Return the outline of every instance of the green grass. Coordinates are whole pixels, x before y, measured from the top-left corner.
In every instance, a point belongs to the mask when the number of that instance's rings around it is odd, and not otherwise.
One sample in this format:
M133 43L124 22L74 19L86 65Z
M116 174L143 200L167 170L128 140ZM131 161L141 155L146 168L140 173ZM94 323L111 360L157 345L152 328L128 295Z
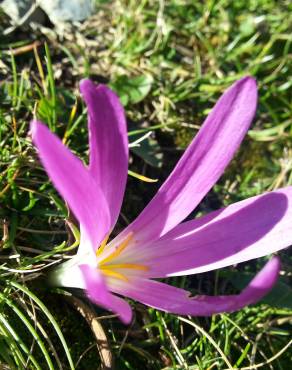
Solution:
M12 369L74 369L97 369L99 358L92 333L80 316L66 301L62 291L54 291L46 286L46 274L50 266L76 250L77 243L68 226L68 210L48 180L38 161L28 133L30 121L35 114L60 136L73 151L87 161L87 145L86 112L78 92L78 81L87 75L99 82L107 82L121 96L128 118L130 143L151 131L151 137L144 140L140 147L131 148L130 171L160 180L153 184L140 181L136 175L129 177L127 192L117 230L121 229L140 212L170 172L183 150L193 137L217 98L233 81L246 74L254 75L258 81L260 98L256 119L238 154L220 181L202 203L197 213L203 213L265 191L292 184L291 43L292 8L288 1L257 0L253 1L189 1L185 0L137 1L114 0L110 2L100 2L95 16L61 38L28 30L0 37L0 223L1 227L0 280L0 367L5 364ZM98 315L108 316L101 321L111 345L117 369L222 369L235 368L288 369L292 359L291 346L292 296L289 284L291 280L291 256L288 251L282 251L282 282L263 303L232 314L218 315L208 318L183 318L160 312L132 302L135 315L132 326L126 327L100 308L94 308ZM169 283L190 289L194 293L229 294L261 267L264 261L260 260L245 265L190 277L169 279ZM36 39L42 42L36 51L29 47ZM7 18L0 14L2 29L7 25Z

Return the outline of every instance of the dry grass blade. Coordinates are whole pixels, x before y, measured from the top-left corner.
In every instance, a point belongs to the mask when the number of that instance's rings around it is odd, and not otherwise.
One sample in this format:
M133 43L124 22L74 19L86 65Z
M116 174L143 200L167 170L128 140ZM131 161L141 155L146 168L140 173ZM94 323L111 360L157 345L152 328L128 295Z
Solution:
M257 364L250 366L240 368L237 370L250 370L255 369L262 368L267 365L271 363L281 356L291 345L292 343L292 338L284 347L273 356L271 357L267 360L258 364ZM228 369L223 369L226 370Z
M100 323L96 313L80 300L72 296L66 297L66 299L83 317L87 322L91 329L96 339L97 344L97 348L99 353L102 365L101 366L101 370L109 370L114 368L114 360L113 355L111 351L109 342L102 326Z
M225 362L229 370L230 369L234 369L233 367L224 353L211 336L201 327L190 320L179 316L178 319L194 327L199 333L203 334L216 349L221 356L222 358Z

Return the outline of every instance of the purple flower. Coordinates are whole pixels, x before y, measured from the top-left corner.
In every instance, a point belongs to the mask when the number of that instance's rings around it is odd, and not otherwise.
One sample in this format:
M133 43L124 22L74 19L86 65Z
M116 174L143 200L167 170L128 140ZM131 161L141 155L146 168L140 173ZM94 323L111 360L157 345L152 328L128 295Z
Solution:
M217 296L199 296L191 297L188 291L162 283L153 279L208 271L267 255L289 246L292 241L292 186L239 202L194 220L182 222L198 204L219 178L235 153L248 129L255 113L257 101L256 82L250 77L245 77L233 84L219 100L171 174L139 216L115 238L108 242L110 234L116 223L120 210L127 180L128 144L125 115L117 96L106 85L97 87L89 80L82 80L80 89L88 108L90 162L88 168L42 123L33 120L31 130L34 143L38 149L41 161L53 183L79 221L81 237L78 253L71 260L60 265L55 273L55 282L60 285L85 289L90 300L118 314L124 323L130 322L132 315L131 306L119 296L125 296L161 310L177 314L202 316L237 310L262 298L272 287L277 279L280 266L278 257L273 257L239 295Z

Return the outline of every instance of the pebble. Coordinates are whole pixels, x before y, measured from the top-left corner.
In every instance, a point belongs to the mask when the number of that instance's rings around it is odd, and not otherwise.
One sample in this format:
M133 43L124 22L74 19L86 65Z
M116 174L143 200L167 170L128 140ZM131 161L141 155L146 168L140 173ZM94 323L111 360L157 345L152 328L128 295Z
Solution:
M45 21L42 12L46 13L52 23L56 25L68 22L82 21L87 18L93 13L94 7L94 0L3 0L0 4L3 10L11 19L14 24L22 24L32 22L37 22L41 24ZM23 22L23 18L25 18L25 22Z

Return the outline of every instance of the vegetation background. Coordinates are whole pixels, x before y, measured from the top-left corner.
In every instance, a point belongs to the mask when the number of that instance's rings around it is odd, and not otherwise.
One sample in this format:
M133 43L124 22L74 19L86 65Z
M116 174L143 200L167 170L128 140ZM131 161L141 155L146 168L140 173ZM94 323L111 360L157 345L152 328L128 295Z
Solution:
M280 281L272 293L259 304L231 314L216 315L211 318L183 318L153 310L132 301L135 317L130 327L123 326L116 317L97 307L88 306L89 313L101 317L99 329L93 332L87 322L75 308L69 291L53 290L46 286L46 274L50 267L75 252L77 245L66 205L53 188L38 161L28 133L29 124L34 112L56 132L73 151L87 161L88 150L85 107L78 92L78 82L84 77L109 84L121 97L127 113L130 143L134 143L146 134L140 145L131 147L130 173L125 201L117 229L121 229L139 213L155 193L195 134L219 95L235 80L247 74L255 76L258 81L260 99L256 118L239 152L225 174L191 217L259 193L292 184L291 44L292 7L290 1L262 0L245 1L218 0L199 1L183 0L114 0L97 2L97 12L85 22L57 31L49 22L44 26L31 25L8 33L9 19L0 12L0 237L0 369L95 369L110 363L115 357L115 369L289 369L292 361L291 340L292 305L291 274L291 254L288 250L281 252L282 268ZM194 293L229 294L241 288L265 263L263 259L209 273L186 277L168 279L168 283L189 289ZM97 352L95 335L104 341L101 353ZM148 179L159 179L152 183Z

